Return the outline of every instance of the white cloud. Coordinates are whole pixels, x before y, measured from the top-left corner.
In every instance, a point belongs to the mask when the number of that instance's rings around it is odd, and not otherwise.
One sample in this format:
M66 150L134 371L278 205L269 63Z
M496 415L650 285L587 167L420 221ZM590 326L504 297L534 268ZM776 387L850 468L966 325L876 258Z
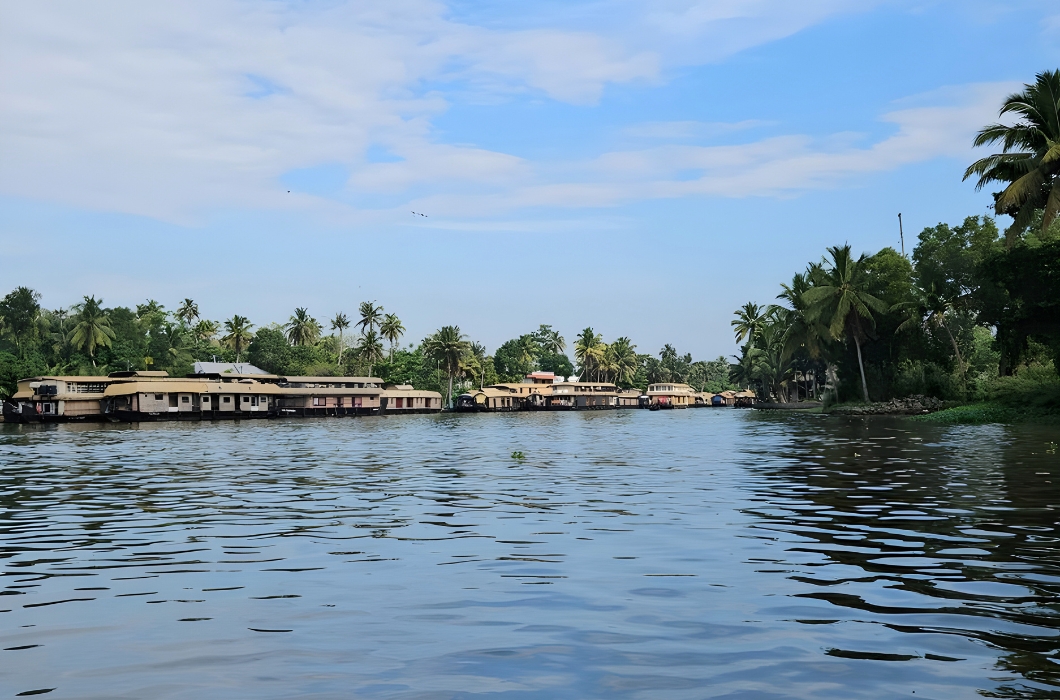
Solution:
M429 0L311 4L226 1L132 4L111 0L7 4L0 35L0 193L185 222L217 208L309 209L328 217L377 217L338 202L286 191L278 179L287 171L333 162L348 167L353 193L383 193L437 206L438 213L466 217L539 206L602 207L637 199L697 195L783 194L836 184L849 176L955 152L971 123L981 123L983 102L971 92L965 102L945 107L909 107L884 116L897 127L895 135L865 149L792 134L735 145L695 145L722 133L731 135L762 123L667 122L632 126L626 136L686 142L611 153L583 161L537 162L473 145L439 142L431 123L449 107L445 85L486 95L524 92L575 104L592 104L609 84L662 81L668 65L718 59L746 47L783 36L865 4L834 0L808 0L795 7L785 0L625 0L605 19L606 33L579 26L493 29L452 20L444 4ZM369 164L365 154L372 145L384 146L401 161Z
M1001 98L1019 86L1006 82L949 88L903 101L900 108L883 115L880 120L894 126L893 134L864 146L865 136L841 133L820 139L798 134L769 137L736 145L703 146L684 144L670 144L641 149L606 153L592 160L556 163L538 169L537 181L496 193L433 195L416 200L415 205L450 217L494 216L520 208L578 208L611 207L632 201L697 196L715 196L733 198L757 196L785 197L812 190L843 187L870 173L892 171L903 166L942 157L971 158L973 133L995 117Z

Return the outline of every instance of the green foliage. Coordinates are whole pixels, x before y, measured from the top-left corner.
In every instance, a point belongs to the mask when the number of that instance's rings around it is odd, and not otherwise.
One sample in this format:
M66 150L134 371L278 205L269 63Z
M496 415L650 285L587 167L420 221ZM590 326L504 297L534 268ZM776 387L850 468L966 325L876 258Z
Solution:
M24 353L26 344L36 339L38 328L38 321L41 311L39 303L40 294L26 287L19 287L0 300L0 322L5 335L13 339L20 354Z
M7 398L14 394L17 389L17 383L20 379L47 374L49 369L42 354L38 352L29 352L20 357L6 351L0 351L0 398Z
M1011 115L1016 123L988 125L979 132L974 142L976 148L1001 142L1002 151L978 160L967 169L964 178L978 175L977 190L991 183L1003 183L1004 189L995 195L995 212L1013 217L1013 223L1005 236L1009 245L1013 245L1018 232L1026 227L1036 214L1041 213L1041 232L1046 233L1060 213L1060 69L1039 73L1034 83L1025 85L1023 90L1006 98L998 116Z

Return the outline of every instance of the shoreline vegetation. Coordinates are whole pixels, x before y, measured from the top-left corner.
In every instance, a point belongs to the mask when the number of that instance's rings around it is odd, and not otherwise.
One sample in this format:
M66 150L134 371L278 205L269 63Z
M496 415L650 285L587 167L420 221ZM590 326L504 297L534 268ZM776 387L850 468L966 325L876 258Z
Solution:
M533 372L551 372L560 377L578 376L589 382L613 383L621 389L647 389L649 384L664 382L687 384L701 392L737 391L725 357L700 362L666 344L656 357L641 353L627 336L608 343L589 326L578 335L568 357L566 340L548 324L504 343L490 355L482 344L468 340L458 326L444 326L417 344L400 345L406 331L399 317L373 302L362 302L354 319L341 312L328 322L331 333L304 308L296 308L287 322L257 327L246 316L234 315L223 323L201 318L195 300L185 298L173 312L152 299L134 307L105 307L100 299L90 295L74 306L52 310L41 307L39 293L21 286L0 299L0 398L9 398L17 391L19 380L35 376L101 376L124 371L168 372L170 378L191 375L195 362L248 363L276 376L377 377L385 384L441 392L448 407L460 393L506 382L521 382Z
M1035 81L1004 100L999 115L1006 123L984 126L973 143L977 147L1000 145L1000 150L969 165L964 178L975 178L977 189L996 185L994 214L1012 219L1003 232L990 216L969 216L957 225L943 223L921 230L910 256L889 246L875 253L856 255L849 244L829 247L823 257L782 285L776 302L760 305L751 301L736 311L732 325L741 350L732 374L735 381L753 387L761 399L782 404L807 398L823 400L822 412L852 415L927 413L917 419L943 423L1054 422L1060 413L1060 172L1060 70L1038 73ZM904 405L912 397L925 397L917 409Z

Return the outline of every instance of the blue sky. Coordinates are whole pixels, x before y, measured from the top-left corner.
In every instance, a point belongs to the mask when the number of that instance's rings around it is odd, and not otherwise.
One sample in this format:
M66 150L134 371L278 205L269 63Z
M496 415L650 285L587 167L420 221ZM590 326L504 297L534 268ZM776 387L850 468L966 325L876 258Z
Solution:
M403 318L411 341L452 322L489 347L548 322L569 338L589 324L609 340L624 334L649 353L668 341L702 359L736 351L728 325L733 309L749 300L768 303L789 277L831 245L847 241L865 252L897 244L897 212L902 211L909 242L922 227L986 212L990 197L961 181L975 129L995 119L1000 99L1041 70L1060 67L1060 11L1053 2L774 0L631 0L527 3L413 0L356 3L332 2L53 3L7 6L0 34L0 287L34 286L48 307L68 306L91 292L113 306L154 298L171 308L191 296L207 317L221 320L239 312L258 324L284 320L300 305L322 320L372 299Z

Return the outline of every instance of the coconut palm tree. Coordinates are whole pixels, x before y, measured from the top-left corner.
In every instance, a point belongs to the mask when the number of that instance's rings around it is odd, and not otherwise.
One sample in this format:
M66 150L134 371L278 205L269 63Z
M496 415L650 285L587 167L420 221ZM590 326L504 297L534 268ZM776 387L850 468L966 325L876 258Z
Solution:
M241 352L249 345L253 338L253 336L250 331L254 324L250 323L248 318L234 314L232 318L224 322L224 327L227 333L221 341L224 345L236 353L236 363L241 362Z
M1015 115L1019 118L1013 125L993 124L979 131L974 141L976 147L1002 142L1002 151L978 160L967 169L964 177L979 176L976 186L977 191L992 182L1005 183L1005 188L995 196L995 213L1011 215L1015 221L1006 232L1006 243L1011 247L1018 233L1031 222L1037 210L1043 209L1042 232L1047 231L1060 212L1060 69L1039 73L1034 84L1026 84L1023 91L1008 96L1003 103L998 116Z
M875 327L874 313L885 313L888 309L887 304L867 292L864 288L867 276L864 254L855 260L852 256L850 244L841 247L835 246L827 248L830 258L822 269L823 273L818 283L802 295L807 307L807 318L812 323L818 322L827 326L830 336L837 340L849 336L856 345L864 399L869 402L861 345Z
M955 313L953 306L945 301L935 291L934 285L927 291L914 286L914 298L894 305L890 310L903 312L907 318L896 328L896 333L918 328L929 332L933 329L941 329L946 333L953 349L965 390L967 390L966 368L956 339L947 322Z
M396 314L386 314L383 318L380 324L380 335L390 343L390 358L392 361L397 342L405 332L405 328Z
M109 347L116 337L107 313L101 308L102 300L98 300L93 296L85 296L82 303L74 307L75 311L74 325L71 333L70 342L74 349L88 353L94 367L96 367L95 352L99 347Z
M383 306L377 306L372 302L361 302L359 308L360 320L357 325L361 328L362 333L372 330L382 322Z
M734 330L737 343L743 342L746 339L753 341L764 322L763 310L759 305L749 302L734 313L736 317L730 324Z
M344 331L350 327L350 322L345 313L339 312L335 316L330 322L330 326L333 331L338 331L338 361L341 363L344 350Z
M546 353L556 355L562 354L565 351L566 345L564 338L560 335L558 331L553 330L551 326L542 324L534 334L542 350Z
M606 356L606 363L615 382L619 384L631 384L639 366L639 362L635 346L628 337L619 337L607 347Z
M192 329L192 333L195 339L199 342L207 342L212 340L220 330L220 326L217 322L203 319L198 322Z
M815 268L811 264L811 269L804 273L798 273L793 277L791 285L781 283L782 291L776 298L787 302L789 308L773 305L768 306L767 313L781 318L785 329L784 340L784 359L790 358L801 346L811 358L817 358L821 356L823 339L827 336L827 330L819 323L809 323L806 314L807 306L802 295L812 287L811 278Z
M193 322L199 318L199 311L196 303L189 298L185 298L177 309L176 316L187 325L190 326Z
M383 359L383 347L379 336L377 332L373 330L367 330L361 337L356 348L357 355L360 361L368 365L368 376L371 377L374 364Z
M586 327L578 336L575 343L575 358L580 365L583 381L592 381L592 372L596 370L604 356L606 349L600 334L595 333L591 327Z
M309 315L307 309L303 307L298 307L285 326L285 333L288 340L292 345L301 346L314 345L320 336L321 328L319 322Z
M481 390L483 387L486 364L488 360L485 346L477 342L470 342L468 348L468 353L473 362L468 362L469 368L473 365L477 365L477 370L473 371L473 376L477 378Z
M470 350L470 346L458 326L444 326L424 341L423 348L425 355L438 364L447 375L448 379L447 405L452 408L452 389L454 376L459 372L461 363Z

